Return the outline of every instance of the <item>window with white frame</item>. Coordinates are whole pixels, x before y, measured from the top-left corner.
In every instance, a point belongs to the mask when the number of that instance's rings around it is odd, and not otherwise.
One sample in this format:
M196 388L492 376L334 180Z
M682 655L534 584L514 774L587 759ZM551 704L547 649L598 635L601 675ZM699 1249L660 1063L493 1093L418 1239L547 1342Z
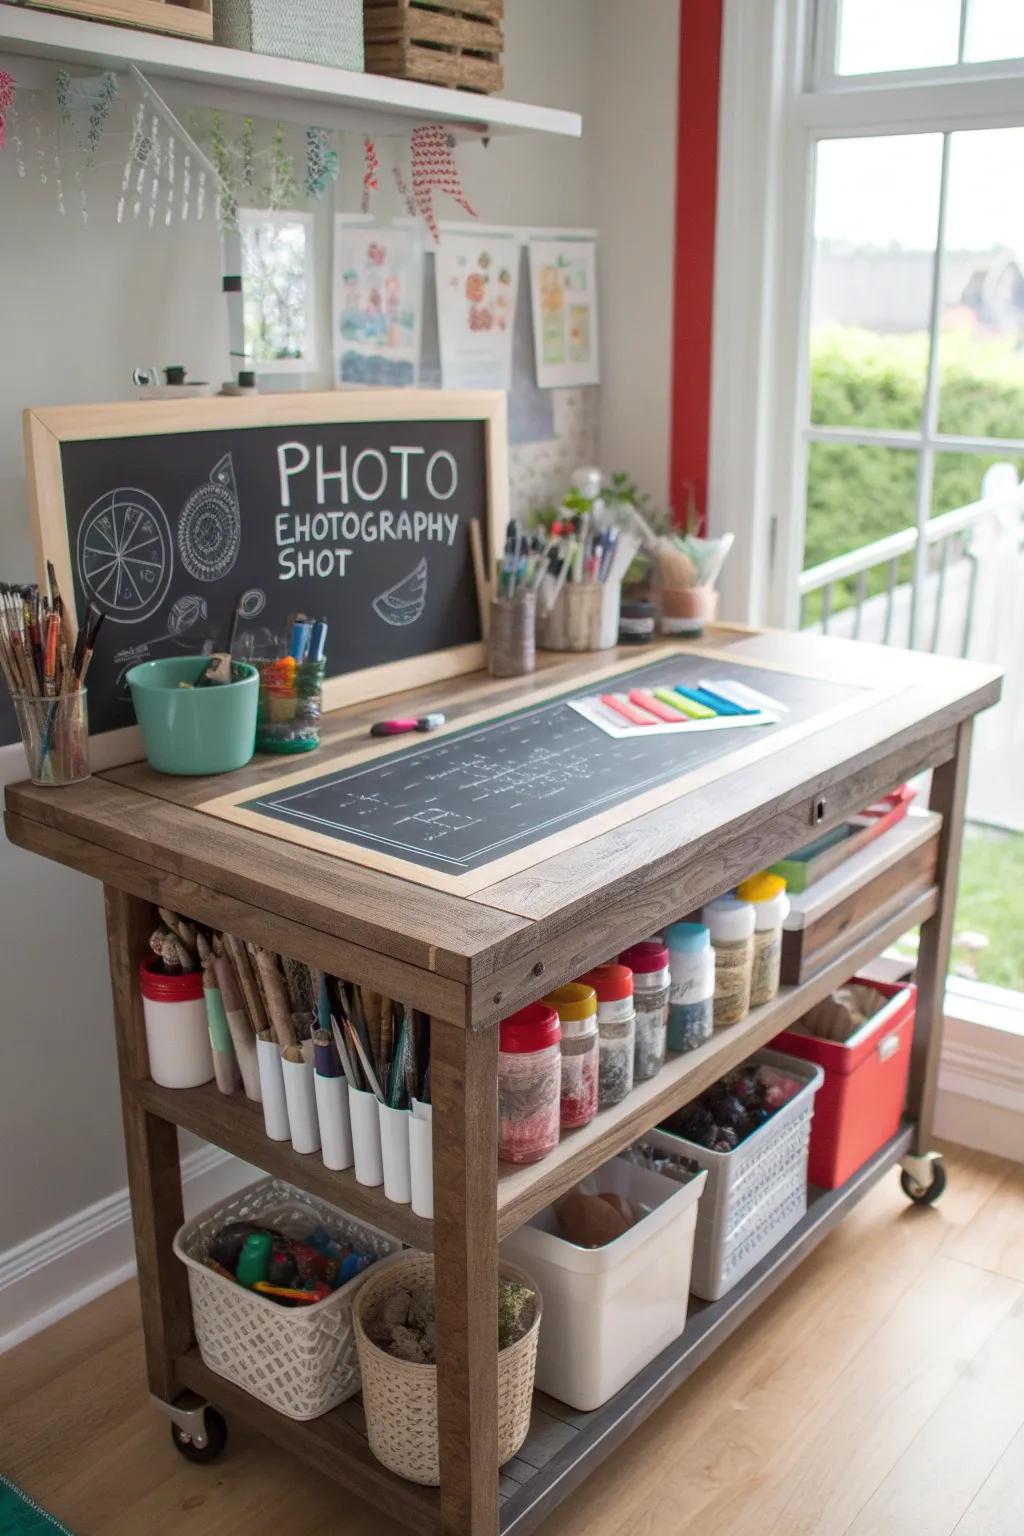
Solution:
M749 353L734 365L761 368L756 417L750 412L749 483L768 526L766 613L777 622L998 663L1006 669L1003 702L977 722L953 966L964 975L1024 993L1024 773L1024 280L1024 0L738 0L731 0L735 38L760 17L778 91L765 92L744 143L765 165L761 241L767 362ZM719 217L731 233L741 229L728 179L720 183ZM738 394L737 375L725 369L721 389Z
M314 313L313 216L304 212L242 209L239 216L243 289L244 345L248 365L260 373L310 372L316 368L316 343Z

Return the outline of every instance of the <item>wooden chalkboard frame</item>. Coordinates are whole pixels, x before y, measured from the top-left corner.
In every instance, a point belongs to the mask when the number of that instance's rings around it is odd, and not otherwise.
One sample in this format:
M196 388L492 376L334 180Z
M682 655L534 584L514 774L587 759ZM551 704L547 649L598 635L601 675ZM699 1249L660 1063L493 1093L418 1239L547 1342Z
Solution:
M488 543L491 550L501 549L508 517L508 463L506 394L500 390L458 391L403 389L284 393L251 397L207 397L176 401L142 401L26 409L23 418L28 485L38 580L45 583L46 561L53 561L62 592L70 598L74 588L60 449L67 442L192 432L390 421L408 422L454 420L482 422L485 429ZM486 664L486 647L482 641L328 677L324 686L324 708L333 709L479 670ZM144 757L139 729L133 726L91 736L91 766L101 770ZM70 613L72 633L78 632L76 614Z

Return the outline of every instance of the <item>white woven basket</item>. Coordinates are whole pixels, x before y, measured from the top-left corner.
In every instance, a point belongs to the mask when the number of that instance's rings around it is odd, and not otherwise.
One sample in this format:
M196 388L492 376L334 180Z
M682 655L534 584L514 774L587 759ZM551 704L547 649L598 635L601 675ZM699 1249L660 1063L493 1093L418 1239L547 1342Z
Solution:
M663 1129L649 1132L641 1139L659 1149L681 1155L708 1171L707 1183L699 1206L690 1290L703 1300L719 1300L802 1219L807 1207L807 1168L814 1097L825 1079L821 1067L765 1048L749 1057L751 1067L762 1063L779 1068L805 1085L758 1129L729 1153L709 1150Z
M288 1308L247 1289L207 1268L202 1262L214 1234L229 1221L250 1221L276 1228L291 1237L305 1238L316 1224L325 1226L333 1237L382 1258L399 1252L399 1242L278 1179L263 1179L186 1223L176 1234L173 1250L187 1267L195 1332L203 1364L281 1413L296 1420L315 1419L358 1391L361 1382L352 1324L353 1296L374 1267L342 1286L323 1301L301 1308Z
M436 1366L402 1361L372 1343L364 1328L369 1309L383 1301L388 1294L412 1283L433 1282L433 1259L430 1255L414 1253L393 1260L370 1272L357 1297L353 1312L362 1379L362 1394L369 1445L378 1460L401 1477L426 1486L439 1486L439 1465ZM519 1452L529 1432L542 1300L535 1282L515 1265L500 1263L501 1276L529 1286L535 1299L533 1323L523 1338L498 1353L498 1461L501 1466Z
M364 70L363 0L216 0L214 8L214 42L220 45L277 57L284 57L357 71Z

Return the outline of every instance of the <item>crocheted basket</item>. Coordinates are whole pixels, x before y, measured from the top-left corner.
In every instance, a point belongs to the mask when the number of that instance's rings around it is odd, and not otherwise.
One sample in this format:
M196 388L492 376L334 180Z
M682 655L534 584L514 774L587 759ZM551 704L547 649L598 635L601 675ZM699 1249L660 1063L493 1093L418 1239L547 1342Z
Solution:
M436 1366L402 1361L375 1345L366 1334L365 1320L388 1295L407 1286L433 1283L433 1258L428 1255L416 1253L391 1260L370 1272L354 1303L353 1317L362 1381L362 1396L370 1448L380 1462L401 1477L426 1486L439 1486L439 1468ZM498 1353L498 1465L512 1459L523 1445L529 1430L542 1300L535 1282L516 1266L501 1262L500 1275L530 1287L535 1297L533 1322L523 1338Z
M214 12L214 40L217 44L263 54L360 71L364 70L363 15L362 0L242 0L217 0Z

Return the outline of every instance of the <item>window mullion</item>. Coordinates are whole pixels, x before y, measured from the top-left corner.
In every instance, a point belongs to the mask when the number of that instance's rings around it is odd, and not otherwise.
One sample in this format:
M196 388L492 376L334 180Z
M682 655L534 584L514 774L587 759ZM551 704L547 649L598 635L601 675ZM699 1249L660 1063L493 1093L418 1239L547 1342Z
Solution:
M915 524L917 536L913 566L909 641L912 648L917 646L920 638L922 603L928 568L927 525L930 517L934 471L934 443L938 419L940 380L939 374L946 217L951 137L948 133L943 136L935 258L933 264L929 330L929 351L922 426L922 449L919 460L916 488Z

